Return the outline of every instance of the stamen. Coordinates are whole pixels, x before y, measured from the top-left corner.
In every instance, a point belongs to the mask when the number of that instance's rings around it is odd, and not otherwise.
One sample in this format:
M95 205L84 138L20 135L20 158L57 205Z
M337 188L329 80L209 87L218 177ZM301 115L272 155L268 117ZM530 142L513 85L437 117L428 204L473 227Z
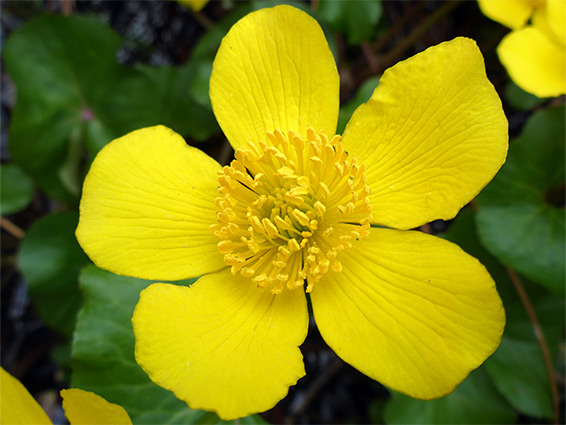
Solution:
M211 231L221 239L218 247L231 271L250 279L260 288L268 288L276 294L303 286L307 282L306 291L310 292L326 272L341 272L342 265L336 258L339 252L352 246L352 242L368 236L371 211L369 200L369 189L366 185L365 167L354 158L348 157L338 134L330 139L322 132L317 133L309 127L306 139L291 131L286 137L281 131L266 134L266 140L236 150L234 161L219 172L219 196L216 200L218 224L211 225Z

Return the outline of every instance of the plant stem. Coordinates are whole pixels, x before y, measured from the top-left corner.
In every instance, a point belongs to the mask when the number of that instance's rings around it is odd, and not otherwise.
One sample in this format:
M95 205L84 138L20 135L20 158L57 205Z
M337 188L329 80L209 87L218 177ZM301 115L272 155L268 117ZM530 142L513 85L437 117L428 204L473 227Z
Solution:
M214 23L206 16L200 12L195 12L191 9L189 9L190 12L197 22L203 27L207 30L213 27Z
M424 6L424 2L418 2L415 6L411 7L402 17L395 22L387 32L387 33L378 39L373 46L374 53L378 53L385 48L385 47L393 38L397 32L404 28L407 23L414 19L418 13L422 10Z
M319 0L311 0L311 9L316 12L319 10L320 4Z
M449 1L445 3L432 13L419 25L415 28L399 43L386 55L381 63L382 67L389 67L392 63L397 62L404 52L412 46L424 33L458 6L461 4L460 0L455 0L453 1Z
M535 311L519 275L512 269L506 266L506 270L511 279L527 313L534 329L534 332L537 339L543 355L545 365L549 379L551 390L553 407L554 421L555 425L559 423L559 408L558 389L556 383L554 369L546 339Z
M0 217L0 227L5 230L12 235L19 239L21 239L25 236L25 232L19 227L7 219L3 217Z
M368 44L369 43L363 42L365 43L361 43L361 46L362 52L369 66L372 73L373 74L377 74L379 70L379 64L371 48Z

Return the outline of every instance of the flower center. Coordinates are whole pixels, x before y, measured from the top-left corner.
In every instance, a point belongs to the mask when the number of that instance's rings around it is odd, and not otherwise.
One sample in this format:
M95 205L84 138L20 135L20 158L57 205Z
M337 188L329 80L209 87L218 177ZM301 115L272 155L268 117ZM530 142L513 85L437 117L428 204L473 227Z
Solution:
M369 234L371 210L364 166L359 165L356 158L349 158L337 134L330 141L323 131L318 134L309 128L306 140L290 130L287 137L279 131L266 134L270 144L263 142L238 149L230 166L225 166L219 173L219 191L221 196L216 199L218 224L211 226L211 230L221 239L218 246L233 274L239 273L250 278L261 288L271 288L272 293L280 293L285 287L291 290L300 287L307 281L307 292L312 291L314 285L329 269L340 273L342 264L335 258L339 252L352 246L352 241L365 237Z

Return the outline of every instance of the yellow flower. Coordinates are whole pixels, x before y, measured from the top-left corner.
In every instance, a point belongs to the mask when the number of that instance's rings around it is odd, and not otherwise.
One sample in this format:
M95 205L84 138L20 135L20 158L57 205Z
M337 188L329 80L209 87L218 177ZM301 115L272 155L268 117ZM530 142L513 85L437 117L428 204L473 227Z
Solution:
M120 406L110 403L94 393L77 389L61 390L65 413L71 425L87 424L132 425L130 418L124 409ZM0 423L5 425L28 424L40 425L53 423L20 381L0 367L1 402L0 407Z
M480 8L486 16L514 30L501 41L497 49L498 55L513 81L524 90L540 97L552 97L561 95L566 93L566 0L478 0ZM526 25L530 19L532 24Z
M223 167L170 130L160 126L135 131L110 143L95 158L84 184L77 238L95 264L115 273L156 280L174 280L203 276L190 287L156 282L142 292L132 320L136 341L136 360L154 382L170 390L193 408L216 411L225 420L271 409L305 373L299 346L306 337L309 318L304 281L321 335L342 359L388 387L425 400L448 394L498 347L505 321L504 311L493 281L482 265L453 244L411 229L435 219L452 219L492 178L504 161L507 149L507 123L498 96L486 77L482 55L473 40L460 38L433 47L385 71L372 98L355 112L342 137L335 135L339 106L339 75L320 26L309 15L288 5L253 12L234 25L222 42L214 63L209 93L216 118L236 153L230 167Z
M208 0L177 0L177 4L178 3L183 6L191 9L195 12L198 12L204 8L204 7L208 2Z

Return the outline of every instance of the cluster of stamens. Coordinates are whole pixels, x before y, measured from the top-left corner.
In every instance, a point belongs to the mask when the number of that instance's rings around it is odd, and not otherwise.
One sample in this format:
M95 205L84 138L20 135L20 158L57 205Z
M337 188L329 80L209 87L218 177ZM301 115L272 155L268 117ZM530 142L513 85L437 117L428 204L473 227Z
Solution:
M271 288L272 293L280 293L284 288L293 289L300 287L307 281L307 292L312 291L314 284L329 270L340 272L343 267L336 257L339 252L352 246L352 241L365 237L369 234L371 210L364 166L359 165L356 158L349 158L338 135L329 140L322 131L318 134L309 128L306 140L291 131L286 137L282 132L267 133L268 143L251 144L236 151L234 161L219 172L219 191L221 196L216 199L218 223L210 228L221 240L218 247L231 271L250 278L261 288Z

